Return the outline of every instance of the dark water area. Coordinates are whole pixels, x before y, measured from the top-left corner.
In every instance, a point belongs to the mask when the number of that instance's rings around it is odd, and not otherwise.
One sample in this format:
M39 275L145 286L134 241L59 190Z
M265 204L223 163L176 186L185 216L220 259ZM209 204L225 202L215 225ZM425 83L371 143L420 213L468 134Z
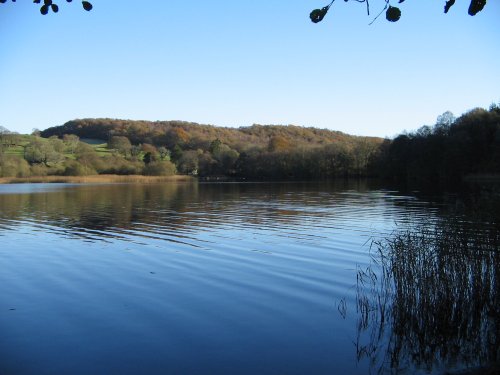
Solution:
M0 374L359 374L396 372L405 373L437 373L478 363L444 363L436 353L431 364L404 359L404 366L377 360L365 349L375 342L360 309L359 272L374 263L370 240L390 237L396 228L409 228L421 222L432 223L445 215L447 202L389 190L358 181L353 183L246 183L139 185L127 184L97 185L48 184L0 185ZM496 330L485 339L488 346L496 342ZM378 336L391 338L391 332L378 332ZM480 335L480 331L465 334Z

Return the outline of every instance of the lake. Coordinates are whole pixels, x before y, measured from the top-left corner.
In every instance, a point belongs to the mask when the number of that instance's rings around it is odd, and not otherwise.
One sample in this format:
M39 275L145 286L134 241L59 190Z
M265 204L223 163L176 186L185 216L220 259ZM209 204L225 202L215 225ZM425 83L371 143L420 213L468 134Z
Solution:
M371 240L387 237L398 227L411 226L420 221L432 222L442 213L443 203L370 185L365 181L332 184L306 183L175 183L163 185L112 184L108 185L36 184L0 185L0 374L339 374L363 374L398 370L414 373L440 372L449 366L436 359L434 364L408 362L382 367L365 348L369 347L370 331L360 328L359 289L359 271L373 263Z

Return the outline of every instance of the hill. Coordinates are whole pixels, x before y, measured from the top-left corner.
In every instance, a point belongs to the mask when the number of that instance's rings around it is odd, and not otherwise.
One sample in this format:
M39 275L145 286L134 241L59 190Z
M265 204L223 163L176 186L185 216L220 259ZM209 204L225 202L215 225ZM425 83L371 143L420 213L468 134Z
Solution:
M154 122L112 119L80 119L67 122L63 125L49 128L41 132L42 137L56 136L61 137L65 134L73 134L83 138L93 138L107 141L113 136L123 136L128 138L132 144L141 144L145 143L172 148L178 145L185 149L199 149L208 150L211 142L217 139L239 152L243 152L253 148L265 149L269 147L270 140L274 137L280 137L296 147L315 147L335 143L353 145L361 139L379 143L383 140L378 138L352 136L338 131L290 125L254 125L247 127L233 128L213 126L181 121L158 121Z
M176 166L179 173L204 176L229 176L245 178L269 179L284 178L325 178L342 175L366 175L369 162L377 152L383 142L382 138L353 136L338 131L290 125L253 125L248 127L232 128L178 121L158 121L154 122L112 119L81 119L69 121L63 125L49 128L41 132L42 137L63 137L68 134L75 135L83 139L97 139L108 143L109 148L119 150L125 157L139 147L156 158L155 153L166 155Z
M500 105L493 104L489 109L475 108L456 119L449 111L440 116L435 126L425 126L412 133L404 133L391 140L369 137L358 137L335 131L297 126L259 125L237 128L229 128L178 121L139 121L108 119L87 119L70 121L62 125L44 130L40 136L0 132L0 176L90 175L95 174L136 174L169 176L176 173L206 177L227 177L245 179L328 179L341 176L380 176L396 181L438 186L443 183L458 186L459 182L474 176L500 176Z

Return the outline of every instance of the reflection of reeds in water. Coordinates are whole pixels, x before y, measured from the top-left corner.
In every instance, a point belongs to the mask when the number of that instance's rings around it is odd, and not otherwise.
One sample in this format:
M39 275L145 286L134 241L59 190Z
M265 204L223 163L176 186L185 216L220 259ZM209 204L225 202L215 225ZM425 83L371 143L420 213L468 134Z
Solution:
M394 372L405 369L419 368L426 371L486 365L498 361L500 342L500 232L497 225L476 224L441 218L437 223L419 225L411 229L397 231L387 239L373 242L373 264L365 269L358 269L357 280L358 337L357 344L358 361L368 357L372 369L380 373Z

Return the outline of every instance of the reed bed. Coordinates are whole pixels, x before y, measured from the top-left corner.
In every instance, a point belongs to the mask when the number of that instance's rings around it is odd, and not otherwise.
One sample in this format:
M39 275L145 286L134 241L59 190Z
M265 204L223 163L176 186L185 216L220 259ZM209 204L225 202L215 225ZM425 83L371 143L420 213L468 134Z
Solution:
M457 368L473 368L497 363L500 357L500 228L497 221L480 221L474 222L448 218L432 223L424 223L402 230L398 230L386 239L372 241L373 262L369 267L357 269L357 290L358 336L356 340L358 359L368 358L373 373L396 373L417 368L427 372Z
M83 183L81 184L89 183L93 184L100 183L135 183L148 184L172 182L190 182L197 181L194 177L188 176L154 176L132 175L93 175L89 176L39 176L16 178L18 177L8 177L0 178L0 184L25 183Z

